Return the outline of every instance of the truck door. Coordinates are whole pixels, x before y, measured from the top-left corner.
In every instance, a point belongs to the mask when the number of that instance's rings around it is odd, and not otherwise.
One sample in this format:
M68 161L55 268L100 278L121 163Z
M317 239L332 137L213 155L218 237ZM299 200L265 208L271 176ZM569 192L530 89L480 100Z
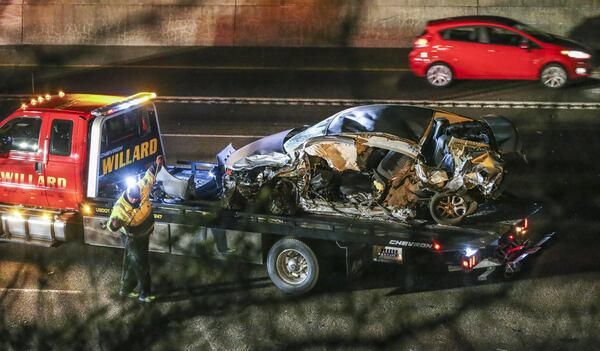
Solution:
M45 139L41 133L43 122L41 116L18 116L5 120L0 126L0 134L5 143L0 154L0 202L14 204L20 204L28 206L47 206L44 166L45 159L44 148Z
M47 160L45 169L46 185L46 195L48 199L49 206L54 208L69 209L76 209L83 196L80 189L83 189L81 169L82 156L81 143L73 143L73 136L85 135L86 131L80 131L76 128L83 128L85 123L74 115L68 115L52 114L45 117L47 130L45 134L49 136L47 155Z
M145 172L149 164L153 163L157 156L164 155L155 108L151 103L137 108L124 111L120 113L95 119L92 128L90 146L90 166L88 180L88 197L117 198L126 186L126 178L141 175Z

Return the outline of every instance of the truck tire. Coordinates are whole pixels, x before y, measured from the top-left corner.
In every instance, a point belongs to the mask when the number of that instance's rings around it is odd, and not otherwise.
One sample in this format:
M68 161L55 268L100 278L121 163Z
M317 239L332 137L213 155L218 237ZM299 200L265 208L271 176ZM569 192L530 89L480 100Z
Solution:
M267 272L272 282L282 291L287 294L294 295L304 294L310 291L317 283L319 276L319 264L316 256L312 249L302 241L292 238L283 238L275 243L269 250L267 258Z
M468 214L470 209L470 201L464 196L446 193L437 193L431 198L429 206L431 216L438 224L447 225L456 225L463 221Z

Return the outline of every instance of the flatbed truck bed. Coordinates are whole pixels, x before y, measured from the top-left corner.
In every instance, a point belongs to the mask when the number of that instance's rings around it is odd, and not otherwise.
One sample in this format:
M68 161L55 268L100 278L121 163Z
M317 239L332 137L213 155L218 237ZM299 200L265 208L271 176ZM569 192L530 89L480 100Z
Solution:
M372 261L396 264L418 264L427 269L450 271L481 272L482 280L486 279L492 268L502 267L513 272L519 268L511 262L520 254L547 238L541 233L522 228L538 216L542 207L538 204L520 201L507 195L502 201L482 205L477 213L471 216L460 226L445 226L429 222L407 223L306 214L295 216L280 216L223 209L218 201L194 201L184 204L155 204L154 209L156 224L155 233L151 239L150 249L156 252L185 255L196 255L211 252L217 256L236 256L240 259L259 264L268 264L275 259L271 251L275 244L283 240L292 239L301 242L311 249L317 262L336 262L344 267L349 278L354 276ZM104 227L114 200L97 198L88 200L89 215L83 215L83 231L85 244L115 247L122 247L119 238L109 235ZM309 290L299 289L292 284L286 284L282 290L292 293L303 293ZM507 254L501 252L515 247L520 248Z

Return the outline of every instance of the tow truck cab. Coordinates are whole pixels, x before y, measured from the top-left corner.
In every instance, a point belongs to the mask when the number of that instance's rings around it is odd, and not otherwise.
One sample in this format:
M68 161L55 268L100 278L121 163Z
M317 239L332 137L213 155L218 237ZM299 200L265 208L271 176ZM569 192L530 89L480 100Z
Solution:
M101 95L59 93L55 95L41 96L24 105L0 123L0 203L5 204L1 212L2 224L2 236L30 241L33 231L38 231L35 236L42 241L55 242L62 230L33 228L39 220L31 220L31 214L25 219L18 213L21 206L29 211L37 210L42 218L53 217L53 221L65 227L67 221L61 221L58 216L76 215L87 198L100 196L114 199L122 189L127 177L141 173L163 150L155 107L150 100L155 97L155 93L141 93L128 97Z

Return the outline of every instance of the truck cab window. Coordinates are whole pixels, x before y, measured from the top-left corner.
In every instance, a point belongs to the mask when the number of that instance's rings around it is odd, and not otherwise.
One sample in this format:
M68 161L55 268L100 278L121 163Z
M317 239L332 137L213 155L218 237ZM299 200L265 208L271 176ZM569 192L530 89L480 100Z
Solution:
M138 109L116 116L107 120L103 126L102 150L108 150L121 145L126 141L134 140L146 137L152 133L150 121L149 111L145 109Z
M40 118L30 117L19 117L7 122L4 126L0 128L0 133L11 137L12 143L10 150L24 151L29 152L37 152L39 145L39 136L42 122Z
M50 154L54 155L65 156L70 156L71 152L72 142L72 138L73 122L69 120L54 120L52 124L50 144Z

